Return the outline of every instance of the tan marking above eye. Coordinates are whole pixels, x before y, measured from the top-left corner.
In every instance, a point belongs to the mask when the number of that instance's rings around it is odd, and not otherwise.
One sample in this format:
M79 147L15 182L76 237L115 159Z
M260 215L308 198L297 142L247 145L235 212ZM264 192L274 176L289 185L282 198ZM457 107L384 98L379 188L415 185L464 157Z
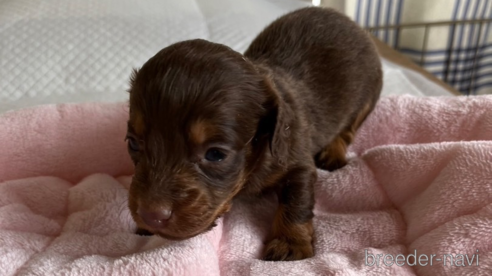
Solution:
M200 119L193 122L190 127L190 138L192 142L198 145L200 145L206 142L209 137L211 137L213 129L213 126L209 123L203 120Z
M133 125L132 123L136 135L141 136L144 134L145 130L145 126L144 122L143 117L139 112L132 112L133 121Z

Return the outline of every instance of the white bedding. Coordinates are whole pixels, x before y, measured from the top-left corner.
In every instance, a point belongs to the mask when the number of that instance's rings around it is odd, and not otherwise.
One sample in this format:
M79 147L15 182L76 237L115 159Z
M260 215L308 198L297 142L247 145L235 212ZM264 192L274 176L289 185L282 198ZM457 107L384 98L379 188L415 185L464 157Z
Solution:
M242 53L263 27L282 14L307 5L303 2L295 0L251 0L245 1L211 0L147 0L143 1L121 0L14 0L0 0L0 113L9 110L41 104L69 102L110 101L123 101L127 99L128 78L133 67L139 67L149 58L162 48L174 42L195 38L201 38L225 44ZM408 93L416 95L447 95L446 91L418 74L383 60L385 73L384 95Z

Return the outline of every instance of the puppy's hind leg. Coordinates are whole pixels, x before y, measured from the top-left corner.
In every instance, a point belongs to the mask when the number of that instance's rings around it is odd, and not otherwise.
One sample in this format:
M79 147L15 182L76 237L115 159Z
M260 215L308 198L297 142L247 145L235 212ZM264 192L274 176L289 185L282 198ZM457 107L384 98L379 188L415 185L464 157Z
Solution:
M346 156L347 146L351 143L353 139L353 135L350 131L344 130L327 146L318 153L315 157L315 162L317 167L324 170L333 171L337 169L341 168L347 164Z
M347 149L349 145L353 142L356 132L361 125L372 110L375 105L367 104L357 115L350 125L340 132L339 135L334 138L332 142L319 152L315 155L315 163L318 168L326 170L331 171L344 167L347 163L346 156Z

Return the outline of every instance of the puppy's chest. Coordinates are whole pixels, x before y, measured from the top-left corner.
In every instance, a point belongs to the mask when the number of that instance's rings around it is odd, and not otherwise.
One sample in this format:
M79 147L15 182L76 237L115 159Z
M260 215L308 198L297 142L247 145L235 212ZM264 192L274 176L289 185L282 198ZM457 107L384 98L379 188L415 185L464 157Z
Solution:
M279 185L282 179L286 172L280 169L276 170L272 170L267 168L263 168L250 174L241 191L240 194L245 196L256 195L262 194L266 190L276 189Z

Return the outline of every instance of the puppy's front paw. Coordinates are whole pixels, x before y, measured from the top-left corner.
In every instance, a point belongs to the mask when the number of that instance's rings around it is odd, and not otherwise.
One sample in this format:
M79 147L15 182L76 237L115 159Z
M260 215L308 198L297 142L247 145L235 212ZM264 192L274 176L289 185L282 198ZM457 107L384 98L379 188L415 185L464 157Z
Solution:
M295 242L287 240L285 237L282 237L271 240L267 245L264 251L263 260L270 261L289 261L300 260L312 257L314 253L312 245L310 242Z

